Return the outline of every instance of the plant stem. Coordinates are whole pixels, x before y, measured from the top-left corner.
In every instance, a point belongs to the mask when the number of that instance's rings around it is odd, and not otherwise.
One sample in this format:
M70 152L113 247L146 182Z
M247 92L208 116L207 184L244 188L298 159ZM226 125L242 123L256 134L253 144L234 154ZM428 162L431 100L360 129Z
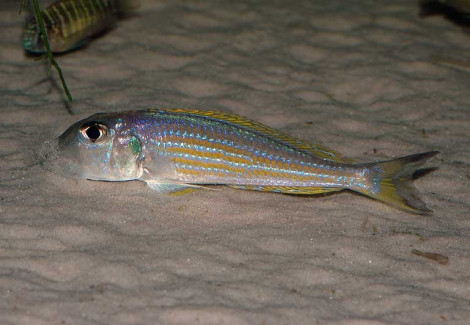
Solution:
M46 48L46 54L48 58L50 63L56 70L58 74L61 81L62 86L69 101L72 102L72 97L67 86L66 82L61 69L59 65L56 61L54 57L50 48L50 45L48 40L47 33L43 20L41 12L39 7L38 0L32 0L35 13L36 20L38 24L43 38L44 44ZM20 13L24 8L27 0L23 0L20 9Z

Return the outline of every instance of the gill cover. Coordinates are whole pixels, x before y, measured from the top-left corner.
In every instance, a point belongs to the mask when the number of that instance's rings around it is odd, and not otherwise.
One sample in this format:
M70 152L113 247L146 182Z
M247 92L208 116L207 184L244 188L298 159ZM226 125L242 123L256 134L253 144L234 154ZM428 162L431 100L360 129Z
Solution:
M118 124L112 122L96 120L92 117L74 124L59 137L59 155L65 172L73 176L95 180L121 181L137 179L141 174L142 170L140 165L142 149L139 139L134 135L127 132L123 132L115 127Z

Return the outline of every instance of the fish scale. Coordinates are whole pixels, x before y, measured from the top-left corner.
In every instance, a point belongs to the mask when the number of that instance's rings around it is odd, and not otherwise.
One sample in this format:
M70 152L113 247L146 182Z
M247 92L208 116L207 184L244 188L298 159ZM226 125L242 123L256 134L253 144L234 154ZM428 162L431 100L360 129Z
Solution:
M241 116L211 111L172 109L153 109L151 110L96 114L69 127L59 138L60 164L67 174L93 180L118 181L137 180L145 182L151 189L161 192L172 192L208 184L225 185L241 189L307 195L340 191L345 189L358 192L404 210L415 213L430 213L412 183L414 172L428 159L439 152L434 151L407 156L391 160L371 163L357 163L328 148L298 139Z
M338 181L334 175L335 165L323 165L323 159L310 156L298 150L294 146L277 142L265 135L219 121L215 121L202 116L183 117L177 114L167 114L155 113L155 117L148 123L143 124L139 133L142 134L142 141L145 145L152 139L158 139L155 149L159 155L170 156L179 179L192 183L199 183L203 184L209 182L221 184L232 183L236 185L295 186L307 187L312 186L319 187L335 185L343 186L344 182ZM355 174L351 170L347 176L352 178Z

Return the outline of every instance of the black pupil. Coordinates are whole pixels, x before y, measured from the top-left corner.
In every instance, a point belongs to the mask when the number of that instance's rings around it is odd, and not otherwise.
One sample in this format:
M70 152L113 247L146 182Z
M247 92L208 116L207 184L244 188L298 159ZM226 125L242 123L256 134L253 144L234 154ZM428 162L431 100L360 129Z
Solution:
M98 126L94 125L92 126L90 126L85 132L89 139L93 142L94 142L100 137L101 133L100 129Z

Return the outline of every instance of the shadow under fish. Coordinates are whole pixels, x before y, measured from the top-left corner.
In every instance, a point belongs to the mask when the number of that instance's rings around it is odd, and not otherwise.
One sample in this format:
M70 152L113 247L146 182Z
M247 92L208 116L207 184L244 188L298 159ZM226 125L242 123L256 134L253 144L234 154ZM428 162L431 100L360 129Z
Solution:
M114 25L118 18L131 12L139 7L139 2L136 0L60 0L53 3L41 12L51 49L52 53L64 53L78 48L84 46L92 38L105 32ZM37 54L44 54L46 50L41 32L35 17L33 17L27 22L23 31L23 35L22 39L24 48L27 52Z

